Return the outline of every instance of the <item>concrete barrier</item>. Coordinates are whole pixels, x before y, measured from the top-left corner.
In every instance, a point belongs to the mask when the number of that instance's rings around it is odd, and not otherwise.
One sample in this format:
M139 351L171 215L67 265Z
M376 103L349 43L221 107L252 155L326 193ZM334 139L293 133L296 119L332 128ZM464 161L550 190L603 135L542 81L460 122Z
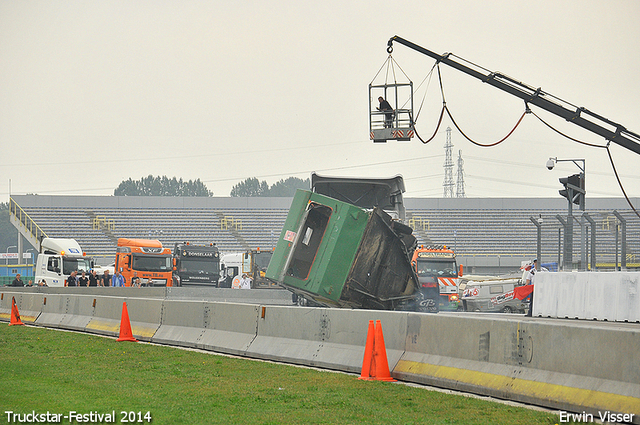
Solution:
M110 336L118 336L120 327L123 302L127 298L122 298L107 296L96 298L96 305L94 310L94 314L90 321L86 324L85 331Z
M34 323L37 319L41 312L44 296L43 294L21 294L19 303L17 297L16 300L20 316L23 323Z
M43 299L43 303L40 314L34 324L47 327L59 328L64 316L66 315L67 309L67 296L55 294L46 294Z
M94 314L95 307L94 306L96 298L84 295L63 295L62 297L65 302L65 312L60 321L59 327L73 330L84 331L89 322L91 321Z
M320 347L326 328L326 309L320 308L312 308L269 306L260 306L257 322L257 335L245 352L247 356L291 363L312 365L314 358Z
M618 329L609 327L594 328L598 323L563 322L532 320L523 320L517 316L492 315L485 318L456 315L423 315L410 313L408 319L405 352L393 370L392 376L398 379L476 393L569 411L587 411L597 416L597 412L608 410L616 412L634 414L640 419L640 370L637 366L640 362L640 331L634 326Z
M368 329L370 320L379 320L382 328L388 363L391 371L404 353L407 324L407 314L399 312L360 310L324 309L324 321L322 337L319 349L309 365L357 373L361 373Z
M161 323L164 300L160 299L134 298L125 298L133 336L138 339L146 341L150 341L160 327Z
M118 336L122 319L123 304L126 302L132 333L135 338L142 340L151 341L161 322L162 307L163 299L128 298L108 297L98 297L94 298L88 297L94 300L94 310L93 317L85 324L85 331L112 336Z
M391 369L400 358L404 350L406 330L406 314L394 312L355 310L269 306L260 306L256 339L249 345L246 355L253 357L357 373L361 371L369 323L370 320L380 320L383 331L388 361Z
M534 315L543 317L566 318L628 322L640 322L640 273L636 272L599 273L593 272L574 272L572 273L541 273L536 276L534 296Z
M166 290L166 299L197 299L220 302L241 303L279 305L285 305L289 306L293 305L291 295L293 294L287 290L281 289L263 289L241 290L225 288L185 287L168 287Z
M163 302L162 309L162 317L160 325L151 340L153 343L158 343L191 347L196 347L198 341L204 331L205 325L205 307L208 303L203 301L173 300Z
M119 296L151 298L165 298L166 292L168 288L162 287L146 287L142 288L122 287L47 287L33 286L31 287L0 287L0 292L7 291L23 293L38 293L49 294L72 295L110 296Z
M0 320L5 321L9 321L10 319L12 301L11 300L13 296L11 292L7 291L2 291L4 292L0 292Z
M246 355L250 346L256 338L258 317L261 306L253 304L241 304L210 302L205 305L205 328L197 343L198 348L236 355Z
M164 300L161 323L151 342L192 347L236 355L245 355L249 346L256 337L259 305L179 300Z
M23 323L34 323L40 313L40 308L43 297L32 294L28 294L20 292L2 292L0 295L0 320L10 321L11 317L11 313L12 299L15 299L19 314Z

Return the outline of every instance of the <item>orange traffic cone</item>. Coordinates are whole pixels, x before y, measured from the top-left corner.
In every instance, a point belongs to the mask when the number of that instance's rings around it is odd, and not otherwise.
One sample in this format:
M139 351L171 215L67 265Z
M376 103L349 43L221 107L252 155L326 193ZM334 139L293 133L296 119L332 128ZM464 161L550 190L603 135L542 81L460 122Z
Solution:
M372 379L370 375L372 368L371 366L373 361L373 349L375 332L374 329L374 321L370 319L368 330L366 342L362 368L361 375L358 379L368 380Z
M397 381L390 376L390 374L381 324L377 319L375 326L371 319L369 326L362 369L360 379L368 380Z
M123 341L137 342L137 340L133 337L129 317L126 302L123 302L123 308L122 312L120 330L119 337L117 340L118 342Z
M15 297L13 297L12 300L11 315L10 322L9 326L16 325L24 325L20 318L19 312L15 301Z
M382 329L379 319L376 323L374 347L375 367L376 367L375 378L376 380L389 381L397 381L391 377L388 362Z

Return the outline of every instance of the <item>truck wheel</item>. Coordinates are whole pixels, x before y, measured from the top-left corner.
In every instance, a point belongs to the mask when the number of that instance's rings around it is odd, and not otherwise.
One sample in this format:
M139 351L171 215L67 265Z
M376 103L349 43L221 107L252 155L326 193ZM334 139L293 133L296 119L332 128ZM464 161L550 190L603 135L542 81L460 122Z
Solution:
M502 311L504 313L512 313L513 311L511 307L507 306L505 306Z

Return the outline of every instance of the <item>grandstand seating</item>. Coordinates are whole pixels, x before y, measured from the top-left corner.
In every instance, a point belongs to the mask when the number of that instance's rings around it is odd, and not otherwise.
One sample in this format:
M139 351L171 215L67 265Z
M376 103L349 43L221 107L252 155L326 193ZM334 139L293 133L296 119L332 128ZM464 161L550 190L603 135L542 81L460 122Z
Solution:
M57 197L23 195L12 197L36 223L51 237L75 238L89 255L108 257L114 255L117 237L158 239L167 246L186 241L196 244L215 243L223 253L242 251L251 248L271 249L278 239L291 202L291 198L272 198L265 200L240 201L232 198L220 198L196 202L192 205L184 198L176 198L174 202L133 202L117 198L133 198L129 197ZM447 244L460 255L484 255L488 256L511 255L533 258L536 254L537 230L529 218L542 217L542 251L545 258L556 258L558 250L558 230L561 223L554 217L566 215L566 204L555 200L542 200L539 208L533 208L513 200L496 202L497 207L488 208L486 203L462 199L452 205L443 205L423 199L418 200L406 199L407 221L414 228L419 244ZM594 207L587 211L596 222L597 261L613 263L615 256L616 228L617 220L612 213L612 205L627 219L627 263L640 263L640 219L628 208L616 201L603 200L591 203ZM579 259L580 247L580 227L576 221L574 225L574 256Z

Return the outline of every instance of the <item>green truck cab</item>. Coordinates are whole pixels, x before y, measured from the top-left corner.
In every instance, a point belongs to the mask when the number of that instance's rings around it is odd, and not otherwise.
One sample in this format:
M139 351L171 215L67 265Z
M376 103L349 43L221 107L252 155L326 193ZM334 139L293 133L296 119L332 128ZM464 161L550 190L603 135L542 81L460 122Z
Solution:
M313 192L298 190L294 198L266 274L267 278L296 294L323 306L334 307L438 312L437 298L426 297L419 287L415 270L411 265L411 257L415 243L411 228L395 220L380 208L369 210Z

